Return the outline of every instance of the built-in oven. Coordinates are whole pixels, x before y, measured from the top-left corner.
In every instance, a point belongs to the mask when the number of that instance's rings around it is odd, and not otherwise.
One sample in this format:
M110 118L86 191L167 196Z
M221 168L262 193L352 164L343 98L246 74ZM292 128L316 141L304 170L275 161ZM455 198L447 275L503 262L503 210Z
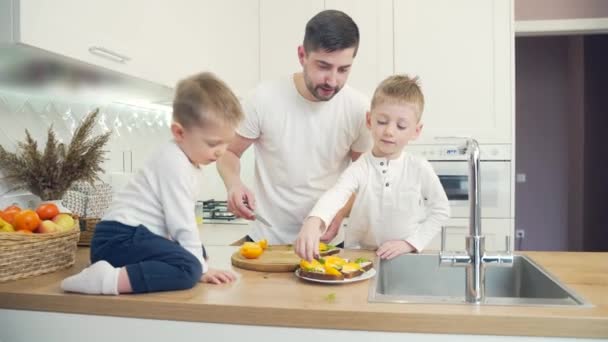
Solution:
M511 218L511 182L512 174L510 145L481 145L480 166L481 214L481 218ZM450 202L451 218L469 218L468 179L468 166L467 155L460 155L456 145L412 145L407 147L409 152L420 155L430 162L439 178Z

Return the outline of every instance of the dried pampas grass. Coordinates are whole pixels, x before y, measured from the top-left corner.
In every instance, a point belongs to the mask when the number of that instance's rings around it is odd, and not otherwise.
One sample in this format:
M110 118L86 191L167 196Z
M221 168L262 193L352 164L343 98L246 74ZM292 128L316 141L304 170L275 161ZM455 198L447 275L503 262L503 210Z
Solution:
M26 189L38 196L43 200L54 200L61 199L65 193L75 181L85 181L93 184L95 180L99 180L98 173L105 172L101 167L106 152L103 148L109 140L111 132L96 136L92 136L93 129L100 110L96 110L88 114L76 129L72 139L67 147L56 139L56 135L51 126L48 131L47 142L43 152L38 150L38 144L31 136L27 129L25 142L19 142L15 153L6 151L4 147L0 146L0 168L8 179L14 182L13 187L9 190Z

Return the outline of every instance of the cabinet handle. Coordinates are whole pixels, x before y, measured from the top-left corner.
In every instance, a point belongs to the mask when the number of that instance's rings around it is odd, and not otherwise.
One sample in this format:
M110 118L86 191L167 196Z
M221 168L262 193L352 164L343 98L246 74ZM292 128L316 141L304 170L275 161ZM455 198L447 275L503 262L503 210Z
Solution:
M120 54L105 48L103 47L93 46L88 49L91 54L110 60L120 63L124 64L129 61L131 60L131 58L127 56Z
M132 156L133 155L132 150L123 150L122 153L123 173L133 173Z

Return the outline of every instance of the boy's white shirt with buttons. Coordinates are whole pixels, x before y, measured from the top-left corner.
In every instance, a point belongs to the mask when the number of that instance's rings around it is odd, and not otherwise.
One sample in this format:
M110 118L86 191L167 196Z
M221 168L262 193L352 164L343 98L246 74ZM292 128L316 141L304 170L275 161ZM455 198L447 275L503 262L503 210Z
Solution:
M309 216L319 217L327 226L337 211L345 204L352 193L356 193L356 199L351 212L346 233L345 248L355 248L376 249L385 242L391 240L404 240L411 244L417 251L422 251L436 235L449 217L449 202L439 179L429 163L424 159L404 152L394 160L374 157L371 152L366 153L343 173L336 185L323 195L314 207Z
M313 102L305 99L298 92L291 76L279 80L262 82L253 92L244 103L246 118L237 130L238 134L246 138L259 140L254 144L255 162L255 178L253 189L257 204L256 210L274 226L271 230L256 221L251 222L249 235L255 240L267 238L270 244L291 243L296 239L303 221L322 194L334 185L342 173L351 163L350 151L363 152L370 150L372 142L369 131L365 125L365 114L369 106L369 101L364 95L346 85L329 101Z
M115 195L111 205L103 219L119 222L131 226L143 225L153 233L175 241L195 256L201 262L204 274L208 267L203 257L200 236L195 217L195 205L202 182L202 169L193 165L185 154L175 142L171 141L165 144L150 157L124 188Z

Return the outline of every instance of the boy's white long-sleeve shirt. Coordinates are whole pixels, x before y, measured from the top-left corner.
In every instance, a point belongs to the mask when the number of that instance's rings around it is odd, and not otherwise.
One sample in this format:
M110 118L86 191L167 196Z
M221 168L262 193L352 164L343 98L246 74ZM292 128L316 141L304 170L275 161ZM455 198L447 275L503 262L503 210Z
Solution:
M347 169L332 188L323 195L314 207L309 216L319 217L328 226L338 210L344 206L352 194L356 192L356 198L348 222L344 247L375 249L388 240L405 240L419 251L423 250L439 231L449 217L449 203L443 187L429 162L422 158L404 152L394 160L374 157L371 152L367 152Z
M191 253L201 262L204 274L208 268L202 254L202 247L199 233L195 217L195 205L202 182L202 169L193 165L185 154L175 142L171 141L158 149L144 164L125 187L115 195L110 207L102 220L117 221L126 225L133 226L143 225L153 233L175 241Z

